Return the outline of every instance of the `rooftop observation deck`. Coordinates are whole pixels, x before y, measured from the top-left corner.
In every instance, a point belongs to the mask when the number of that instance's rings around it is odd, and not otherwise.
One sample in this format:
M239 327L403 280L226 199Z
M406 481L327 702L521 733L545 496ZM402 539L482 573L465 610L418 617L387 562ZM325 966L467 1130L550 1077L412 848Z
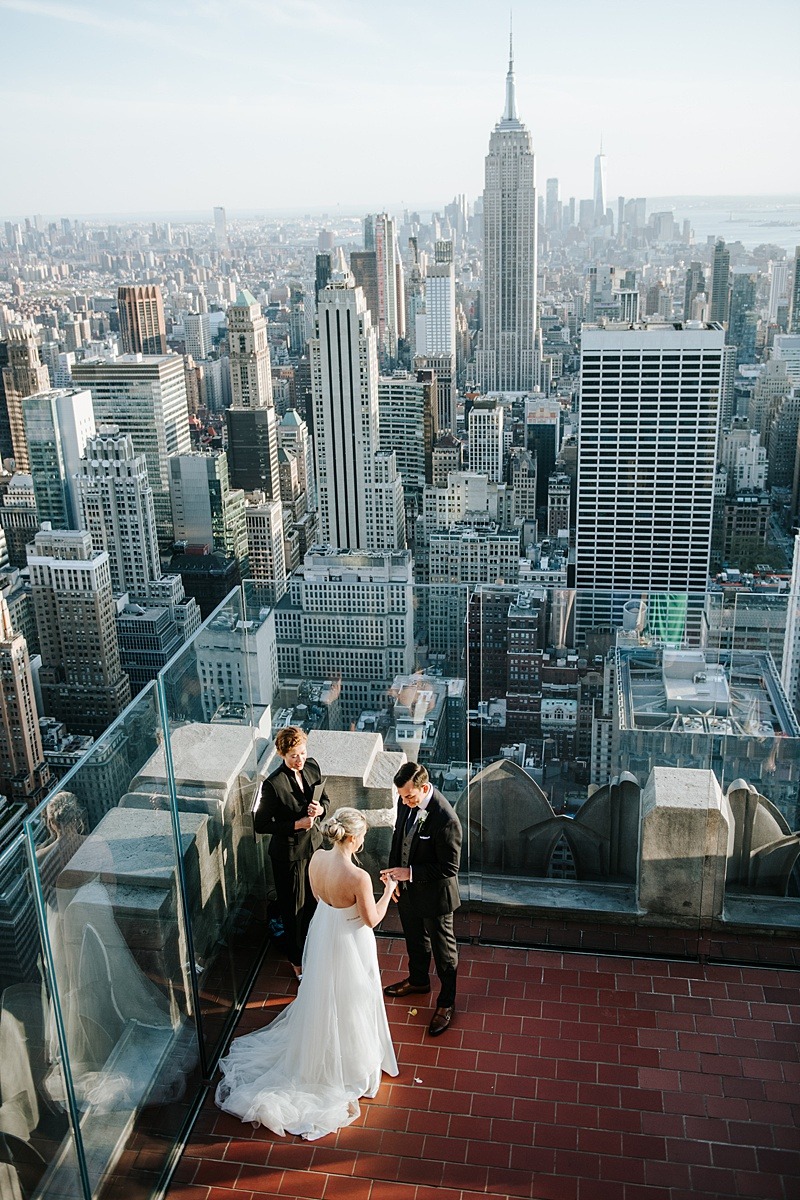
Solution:
M401 1073L367 1101L354 1125L313 1143L247 1126L216 1110L210 1091L167 1194L168 1200L255 1200L267 1196L317 1200L482 1200L486 1197L524 1197L537 1200L692 1200L702 1196L795 1200L800 1186L800 1058L800 971L776 967L714 965L658 959L469 945L462 947L459 1009L453 1026L438 1040L427 1037L428 1005L396 1000L386 1004ZM269 952L236 1031L249 1032L273 1018L296 994L288 963ZM401 978L405 964L402 938L378 939L384 979Z

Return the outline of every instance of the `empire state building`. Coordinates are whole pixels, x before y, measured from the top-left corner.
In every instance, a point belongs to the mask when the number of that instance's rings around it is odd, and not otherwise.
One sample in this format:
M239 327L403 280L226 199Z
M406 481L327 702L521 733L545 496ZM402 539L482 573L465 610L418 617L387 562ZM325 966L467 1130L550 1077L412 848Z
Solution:
M531 390L537 384L536 353L537 201L535 183L535 160L530 132L517 116L514 85L513 50L510 46L505 109L502 117L492 132L485 164L483 334L476 358L477 385L484 392Z

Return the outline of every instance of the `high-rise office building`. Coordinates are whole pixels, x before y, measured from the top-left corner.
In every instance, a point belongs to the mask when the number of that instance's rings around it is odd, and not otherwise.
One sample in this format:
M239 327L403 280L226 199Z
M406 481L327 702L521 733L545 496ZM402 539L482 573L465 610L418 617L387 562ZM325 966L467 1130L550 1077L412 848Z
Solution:
M54 389L24 398L22 407L32 480L40 522L48 521L54 529L81 529L79 499L76 479L87 442L95 433L95 422L90 390L84 389Z
M214 226L214 238L217 249L222 253L226 253L229 248L226 213L225 208L221 206L218 206L213 208Z
M535 344L537 268L537 205L535 181L535 161L530 133L517 117L512 53L510 55L506 84L506 101L503 115L491 135L485 169L485 186L483 196L484 247L483 332L476 360L478 386L483 392L531 390L535 385L537 373Z
M792 277L789 301L788 324L788 334L800 334L800 246L796 246L792 269Z
M411 493L420 496L426 482L432 482L432 452L437 430L435 406L436 392L435 383L430 372L414 373L395 372L392 376L380 377L378 385L379 424L380 448L386 452L394 451L398 470L401 474L406 500Z
M30 470L22 409L22 399L28 396L49 390L50 380L47 367L41 363L36 338L35 326L27 322L9 327L3 357L2 376L5 414L0 419L0 435L6 426L8 432L6 444L0 445L0 452L3 458L13 457L17 471L26 472Z
M756 307L757 273L740 268L733 271L731 281L728 329L726 339L729 344L736 347L736 365L755 362L756 352L756 338L758 322L758 314Z
M87 442L77 481L80 509L80 528L90 531L94 550L108 552L112 587L115 594L128 593L135 596L146 596L149 583L161 577L154 503L144 454L136 454L130 433L122 434L117 425L103 425Z
M686 321L694 319L693 314L693 307L697 296L706 293L706 284L705 273L702 263L693 260L687 269L685 282L683 316Z
M132 285L118 287L118 302L120 335L123 351L128 354L163 355L167 354L166 331L162 295L159 285Z
M693 628L686 620L686 607L701 600L707 586L712 525L724 334L720 327L648 326L631 328L619 325L602 328L583 326L582 341L575 582L585 620L606 625L616 615L615 603L646 593L658 593L673 605L669 629L681 628L678 636L691 636Z
M594 213L595 224L600 225L604 223L606 214L606 157L603 153L601 144L600 152L594 158L593 187Z
M212 341L210 317L207 312L199 313L187 313L184 317L184 338L186 354L190 355L197 361L208 359L212 346Z
M561 205L559 197L559 180L555 178L548 178L546 184L545 225L548 232L559 232L561 227Z
M174 456L169 460L174 534L176 543L186 543L187 548L206 548L211 552L222 552L238 561L243 576L247 574L247 540L244 491L230 488L227 459L225 451L197 451Z
M228 462L231 486L248 491L262 491L273 500L280 498L276 424L271 375L271 361L267 332L267 323L255 298L248 290L240 290L233 305L228 310L228 330L232 403L226 414L228 437Z
M73 372L73 384L91 389L96 424L117 424L121 433L130 433L135 453L144 455L152 490L160 546L167 547L173 540L169 460L172 455L188 453L191 448L183 357L178 355L146 356L139 354L125 354L113 360L89 359L75 365Z
M470 470L487 476L490 481L497 483L503 481L504 454L504 407L493 400L477 400L469 412L468 423Z
M456 381L456 339L455 272L452 257L452 242L437 242L441 257L428 267L424 280L424 314L417 315L415 336L417 352L415 365L418 369L437 371L437 423L439 430L455 431L457 394Z
M310 340L314 417L314 441L321 541L337 549L376 551L400 549L406 544L402 484L393 455L379 452L378 401L378 369L376 336L362 291L341 262L320 298L316 337Z
M40 526L38 518L33 482L30 474L16 472L11 478L0 507L0 527L4 533L11 567L24 568L27 563L26 547L31 543Z
M47 714L65 722L72 732L98 736L130 701L130 682L121 668L108 553L93 550L91 535L86 531L56 531L45 528L37 534L28 559L42 661L39 675L43 704Z
M374 244L366 249L374 249L376 258L377 296L378 311L377 324L378 347L382 364L391 368L397 360L398 340L405 337L405 306L403 269L399 251L395 220L385 212L367 218L367 222L371 222L371 238Z
M789 272L789 263L785 260L770 262L770 287L767 314L768 325L776 323L778 315L778 309L787 297Z
M332 681L338 690L345 727L364 711L385 708L388 688L396 674L412 672L414 663L414 573L409 550L390 553L324 552L317 550L307 554L302 566L290 576L287 591L274 610L280 680L284 686Z
M724 325L728 322L730 298L730 252L727 248L724 240L720 238L716 242L713 256L711 280L711 292L709 316L711 322L717 322Z
M281 502L268 499L261 494L246 504L245 513L250 575L258 604L275 605L285 593L287 584L287 573L284 549L283 515Z
M35 696L26 640L13 626L5 597L0 592L0 673L3 683L0 693L0 792L12 801L23 801L32 809L46 794L51 775L45 761L39 727Z

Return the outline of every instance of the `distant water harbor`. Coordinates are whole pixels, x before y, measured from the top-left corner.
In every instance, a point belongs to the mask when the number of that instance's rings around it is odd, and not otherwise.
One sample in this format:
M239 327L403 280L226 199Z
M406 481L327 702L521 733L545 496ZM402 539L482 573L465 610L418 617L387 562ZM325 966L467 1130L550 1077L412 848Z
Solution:
M648 198L647 213L672 210L678 223L688 218L694 232L694 241L699 244L710 238L723 237L727 243L739 241L750 251L759 244L773 243L792 255L796 245L800 244L800 197L722 197L670 197Z

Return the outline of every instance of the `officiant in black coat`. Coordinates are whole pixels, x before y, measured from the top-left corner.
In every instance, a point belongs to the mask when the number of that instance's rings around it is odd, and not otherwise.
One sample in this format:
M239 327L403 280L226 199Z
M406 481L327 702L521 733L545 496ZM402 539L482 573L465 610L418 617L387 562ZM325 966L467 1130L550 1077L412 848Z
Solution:
M271 860L277 900L284 931L284 943L287 956L298 978L301 972L303 946L316 903L308 881L308 865L313 854L323 843L317 819L326 814L329 802L323 790L315 800L315 788L321 781L321 771L316 761L307 757L307 735L297 726L288 726L278 731L274 746L283 763L262 784L253 813L255 833L272 835L268 852Z
M450 1026L455 1010L458 952L453 926L453 913L460 904L458 881L462 836L462 829L455 811L443 795L431 785L426 768L416 763L404 763L393 779L400 799L387 869L381 877L396 879L399 884L398 905L409 958L409 977L383 989L390 998L430 992L430 961L432 953L440 983L437 1006L429 1026L430 1036L438 1036Z

